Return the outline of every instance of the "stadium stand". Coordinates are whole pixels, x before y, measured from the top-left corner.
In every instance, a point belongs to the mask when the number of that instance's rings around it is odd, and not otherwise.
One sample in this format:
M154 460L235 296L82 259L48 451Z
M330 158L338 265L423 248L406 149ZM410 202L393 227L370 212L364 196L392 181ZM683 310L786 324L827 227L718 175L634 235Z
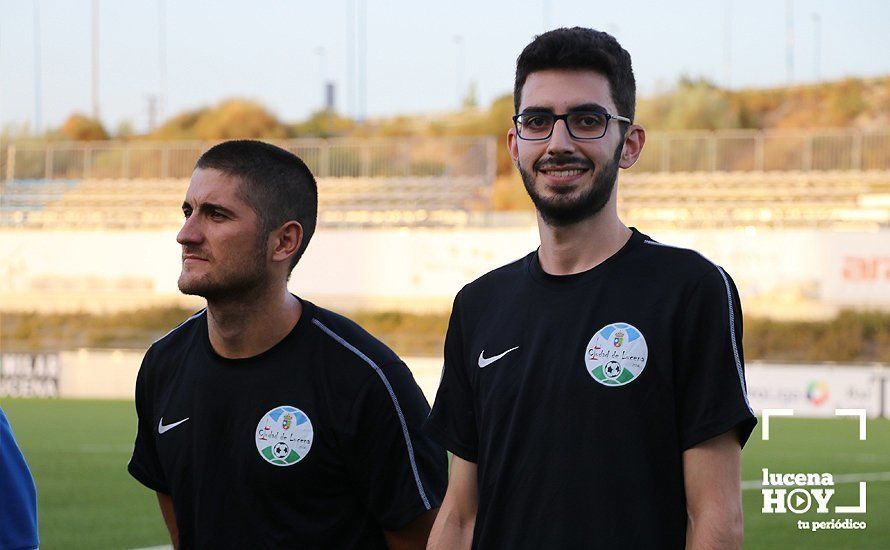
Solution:
M194 163L205 146L191 142L148 145L71 144L11 147L2 153L6 178L0 182L0 226L36 229L152 229L176 227L181 224L180 207ZM494 171L493 139L487 138L444 138L423 140L379 140L364 142L301 140L278 143L304 158L318 178L320 198L320 223L340 227L369 226L449 226L466 224L467 212L484 210L489 203Z
M13 182L3 185L0 206L0 222L2 226L36 229L160 229L180 226L182 222L180 207L188 184L188 179L91 180L61 184L54 182ZM339 226L393 225L422 226L462 225L467 217L465 212L482 209L486 203L489 186L482 177L390 177L386 178L319 178L320 212L321 223Z
M622 176L619 209L624 217L648 228L676 228L689 229L758 227L763 228L814 228L856 230L871 230L890 227L890 171L847 171L797 172L760 172L662 173L642 174L632 172Z
M652 135L639 164L621 176L620 208L624 218L642 227L679 229L756 227L873 230L890 226L890 132L831 131L801 132L686 132ZM319 180L321 224L336 227L465 227L528 223L528 218L489 212L496 163L494 138L421 138L366 140L294 140L278 143L304 158ZM210 144L190 142L9 145L0 154L0 227L43 229L149 229L177 227L181 222L179 209L195 158Z

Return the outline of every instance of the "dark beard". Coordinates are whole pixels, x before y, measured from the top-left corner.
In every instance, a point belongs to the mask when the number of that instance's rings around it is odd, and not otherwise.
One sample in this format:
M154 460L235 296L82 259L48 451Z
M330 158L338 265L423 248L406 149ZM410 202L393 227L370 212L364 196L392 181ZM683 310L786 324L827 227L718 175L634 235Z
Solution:
M268 284L269 274L265 265L265 251L258 246L252 257L246 258L236 269L231 272L222 280L211 280L204 278L184 284L180 281L178 285L179 289L183 294L201 296L209 302L216 302L221 303L234 301L238 302L249 301L254 296L260 294L263 288Z
M574 200L561 197L551 198L546 198L537 193L534 186L534 174L526 171L520 164L518 168L526 190L544 222L549 226L558 227L563 227L571 225L594 216L607 204L617 180L618 164L623 147L618 146L611 162L603 166L601 171L595 177L592 185ZM588 161L570 157L555 157L548 162L549 166L588 164Z
M262 289L266 286L268 278L266 273L262 271L251 273L240 272L235 276L223 281L217 281L199 280L186 285L179 284L179 289L183 294L200 296L206 299L208 303L214 303L218 304L234 302L250 302L255 297L261 294Z

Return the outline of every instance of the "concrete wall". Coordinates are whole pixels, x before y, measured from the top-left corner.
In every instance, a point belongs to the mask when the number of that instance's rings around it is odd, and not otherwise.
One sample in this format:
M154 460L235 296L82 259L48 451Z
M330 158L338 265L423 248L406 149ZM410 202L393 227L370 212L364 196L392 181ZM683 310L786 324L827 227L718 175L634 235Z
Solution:
M82 349L77 351L42 354L24 354L6 353L0 354L0 397L46 397L112 399L134 399L135 379L145 352L134 350L94 350ZM424 357L409 357L404 359L414 375L416 381L431 403L438 386L442 364L441 359Z
M750 404L758 413L766 408L792 408L799 417L832 417L836 408L866 409L868 417L890 416L890 369L880 366L858 366L821 364L789 365L752 362L745 369ZM0 354L0 396L123 399L133 399L136 375L144 352L129 350L83 350L54 354ZM405 361L430 403L434 401L441 374L442 358L406 357Z
M890 370L881 366L859 366L816 364L787 365L754 362L746 366L746 378L750 403L757 412L767 409L794 409L796 417L835 417L835 409L865 409L868 417L890 416L890 410L884 402L884 394L890 386Z
M428 311L448 311L455 293L466 283L496 267L522 257L538 245L537 227L531 225L508 228L322 230L315 236L291 281L291 290L328 307L342 311L394 309ZM890 231L871 233L840 233L812 230L778 231L753 229L746 231L665 231L650 236L664 243L694 248L726 268L738 284L746 312L775 317L825 317L846 306L890 309ZM173 231L143 232L25 231L1 230L0 235L0 309L58 311L132 309L160 303L185 303L198 308L202 300L180 296L175 285L180 270L180 250Z

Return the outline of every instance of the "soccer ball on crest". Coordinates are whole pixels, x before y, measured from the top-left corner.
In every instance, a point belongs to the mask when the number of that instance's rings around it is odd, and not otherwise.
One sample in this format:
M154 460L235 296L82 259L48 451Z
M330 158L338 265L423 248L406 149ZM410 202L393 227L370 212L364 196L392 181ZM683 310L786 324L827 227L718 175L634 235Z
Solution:
M290 451L289 447L286 443L281 442L274 444L273 450L273 454L278 458L282 458L282 459L287 457Z
M620 364L616 361L610 361L603 367L604 374L608 377L612 379L616 378L622 373L622 368Z

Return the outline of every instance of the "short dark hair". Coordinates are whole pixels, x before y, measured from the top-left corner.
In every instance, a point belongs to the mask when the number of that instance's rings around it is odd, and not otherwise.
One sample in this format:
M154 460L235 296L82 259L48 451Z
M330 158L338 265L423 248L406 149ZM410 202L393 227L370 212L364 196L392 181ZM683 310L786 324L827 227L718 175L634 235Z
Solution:
M317 225L318 197L317 184L310 170L299 157L279 147L256 140L233 140L217 144L202 154L196 163L196 169L214 169L241 180L237 192L239 197L252 207L258 216L260 236L264 240L270 232L291 220L299 222L303 230L303 239L299 248L291 261L291 271L297 263L308 245Z
M514 104L515 114L519 112L522 89L529 75L534 72L553 69L590 70L603 74L608 80L612 97L619 113L613 113L633 119L635 114L635 83L630 54L619 44L615 38L607 33L587 28L576 27L555 29L539 35L522 51L517 60L514 89Z

